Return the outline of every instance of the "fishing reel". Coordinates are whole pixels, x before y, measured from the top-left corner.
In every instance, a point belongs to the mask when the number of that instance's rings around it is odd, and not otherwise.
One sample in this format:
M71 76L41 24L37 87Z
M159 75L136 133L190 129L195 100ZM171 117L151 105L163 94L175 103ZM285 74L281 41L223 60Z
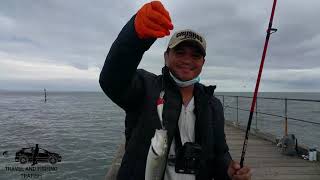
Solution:
M202 150L201 146L198 144L190 142L186 142L183 146L177 149L175 161L175 171L176 173L191 174L198 174L198 173L200 169L200 158Z

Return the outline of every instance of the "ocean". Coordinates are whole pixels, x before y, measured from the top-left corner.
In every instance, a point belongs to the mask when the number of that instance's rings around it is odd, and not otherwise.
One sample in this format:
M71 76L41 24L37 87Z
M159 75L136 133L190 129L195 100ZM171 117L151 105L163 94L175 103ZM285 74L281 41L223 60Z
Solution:
M59 179L64 180L68 179L81 180L89 179L96 180L103 179L106 173L119 144L123 140L124 126L124 112L110 101L103 93L89 92L50 92L49 90L46 104L44 101L44 96L42 92L38 93L34 92L4 92L0 93L0 123L1 151L9 151L7 156L1 156L0 167L0 180L6 179L11 180L25 178L23 174L30 175L34 174L32 179L50 179L54 180ZM22 164L14 161L15 156L15 152L24 147L32 146L37 143L42 148L52 152L59 153L62 157L62 161L52 165L53 167L57 167L56 171L26 170L32 164ZM10 171L8 167L23 167L25 171ZM51 166L49 163L39 163L34 167Z
M1 139L0 148L0 180L31 179L47 179L51 180L62 179L78 180L85 179L95 180L104 179L107 172L110 166L114 155L119 145L124 139L124 111L111 102L102 92L48 92L47 103L44 102L44 96L43 92L18 92L0 91L0 135ZM55 164L43 163L40 162L36 165L32 167L30 163L22 164L15 162L15 153L22 148L26 148L34 145L39 143L39 147L48 151L60 154L62 157L62 161ZM317 145L320 148L320 126L304 122L289 120L289 133L294 133L300 142L309 146ZM288 101L288 116L308 121L320 123L320 103L309 103L304 102ZM267 115L258 115L258 119L253 121L252 128L258 127L260 130L272 133L280 137L283 133L283 118L269 116ZM280 101L264 100L258 100L258 111L265 112L271 114L284 115L284 103ZM304 99L320 99L320 93L262 93L258 96ZM235 98L224 96L225 114L226 119L236 121L236 111L230 107L235 106ZM245 124L248 118L249 112L245 111L238 111L238 120L240 124ZM239 99L240 108L248 109L251 103L251 99ZM234 95L251 96L251 93L217 93L217 95ZM217 96L222 100L221 96Z

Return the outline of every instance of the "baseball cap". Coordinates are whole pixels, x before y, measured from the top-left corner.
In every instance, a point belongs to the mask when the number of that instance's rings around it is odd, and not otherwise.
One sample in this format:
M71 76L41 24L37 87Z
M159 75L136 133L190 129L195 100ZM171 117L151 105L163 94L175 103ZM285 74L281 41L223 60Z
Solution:
M187 41L191 41L196 43L200 48L204 56L206 55L206 42L204 37L198 33L195 32L189 29L185 29L185 30L178 31L173 34L168 44L168 48L172 49L182 42Z

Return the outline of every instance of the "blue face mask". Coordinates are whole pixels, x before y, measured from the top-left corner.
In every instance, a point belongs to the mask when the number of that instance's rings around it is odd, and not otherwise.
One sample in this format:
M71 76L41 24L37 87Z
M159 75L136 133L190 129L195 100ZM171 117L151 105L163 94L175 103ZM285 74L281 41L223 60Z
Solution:
M193 79L186 81L182 81L178 79L170 72L169 73L170 75L179 87L186 87L194 84L198 82L200 82L200 77L198 76Z

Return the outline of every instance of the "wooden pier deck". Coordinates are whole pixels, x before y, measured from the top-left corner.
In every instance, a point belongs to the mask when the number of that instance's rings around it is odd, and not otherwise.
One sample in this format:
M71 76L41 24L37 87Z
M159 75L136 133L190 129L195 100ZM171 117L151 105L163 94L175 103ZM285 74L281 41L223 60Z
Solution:
M252 179L255 180L320 180L320 161L312 162L296 157L298 156L293 157L282 155L279 148L275 144L275 143L261 138L254 135L250 135L249 138L247 150L244 164L250 166L253 170L253 174ZM236 161L240 161L240 160L245 132L244 131L229 125L226 125L225 128L226 136L232 158Z
M249 166L253 169L253 173L252 180L320 180L320 161L312 162L296 157L298 156L293 157L287 156L281 154L279 148L276 147L275 143L254 135L250 135L248 145L245 161L245 165ZM227 142L229 146L230 152L234 160L240 161L244 135L244 131L231 125L226 125L225 128ZM106 176L106 180L115 180L116 174L121 162L121 159L123 154L124 148L123 143L119 148L119 149L109 170Z

